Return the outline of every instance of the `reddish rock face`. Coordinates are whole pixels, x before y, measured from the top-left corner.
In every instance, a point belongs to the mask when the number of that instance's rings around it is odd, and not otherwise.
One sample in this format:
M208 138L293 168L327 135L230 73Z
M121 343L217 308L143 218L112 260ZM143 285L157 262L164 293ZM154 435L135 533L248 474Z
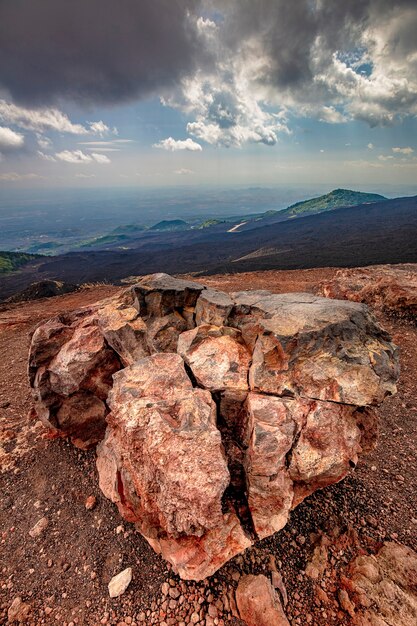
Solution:
M367 304L398 315L414 318L417 313L417 264L412 264L392 266L376 266L364 268L345 269L337 271L334 279L322 283L318 290L320 294L330 298L339 298Z
M74 444L81 448L85 448L95 444L103 437L106 426L105 417L108 411L105 402L112 385L112 374L121 367L120 360L114 351L110 348L97 324L97 319L94 312L89 311L89 315L70 316L66 319L55 319L38 328L34 333L29 364L29 373L34 391L35 407L39 418L47 427L70 436ZM41 342L44 337L50 337L50 341Z
M99 446L97 463L100 476L100 485L106 496L115 502L126 519L136 522L139 530L158 551L186 578L202 578L213 572L227 560L250 545L234 512L224 514L222 510L222 498L230 479L220 434L216 426L216 411L210 392L193 387L185 371L181 357L173 354L159 354L144 359L116 374L110 401L111 413L108 417L109 427L105 441Z
M29 360L29 372L38 415L45 425L71 437L76 445L87 447L101 440L97 450L97 467L102 491L183 578L199 580L214 573L225 562L257 540L280 530L287 523L289 511L315 490L339 481L356 465L358 453L374 446L377 422L373 408L394 392L399 363L396 349L363 304L325 299L309 294L274 295L267 292L243 292L230 296L160 274L147 277L119 296L42 324L34 333Z
M196 321L197 325L204 324L208 324L216 326L222 326L227 324L228 318L234 304L232 299L228 294L209 289L202 291L197 301L195 312L196 312Z
M241 337L241 332L232 328L202 325L181 335L178 344L178 352L189 366L199 385L213 392L228 390L246 391L248 387L248 374L251 355Z
M257 320L258 335L254 347L249 379L251 389L259 392L312 398L362 406L381 403L386 396L395 392L395 384L398 374L398 367L395 352L387 334L378 327L375 321L361 305L334 300L329 308L325 299L306 294L283 294L266 296L256 303L255 312L257 317L263 305L266 318ZM240 295L240 303L245 299Z

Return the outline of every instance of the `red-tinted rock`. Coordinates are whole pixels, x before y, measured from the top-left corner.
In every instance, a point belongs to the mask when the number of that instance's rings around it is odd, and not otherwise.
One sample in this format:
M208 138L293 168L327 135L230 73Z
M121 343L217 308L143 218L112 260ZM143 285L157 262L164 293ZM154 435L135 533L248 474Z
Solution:
M375 442L377 421L372 408L395 390L399 357L389 338L362 304L320 298L311 294L272 294L268 292L242 292L231 297L161 274L144 277L139 284L117 296L42 324L33 335L29 364L37 415L45 425L71 437L78 446L88 447L104 437L98 448L97 465L101 490L169 562L183 578L200 579L210 575L257 538L266 537L285 526L290 510L315 490L340 481L356 463L359 452L371 449Z
M268 536L279 530L286 524L293 500L293 483L286 467L286 457L293 445L295 439L303 424L309 403L301 401L296 403L290 400L250 393L247 402L250 438L245 461L248 498L248 503L256 533L261 538Z
M135 307L132 306L133 298L124 296L119 301L112 299L98 310L97 314L99 326L107 342L119 356L124 366L130 365L137 360L150 354L146 341L147 328L145 323L139 315Z
M151 318L147 323L147 334L146 336L147 344L150 354L157 352L176 352L180 334L187 330L189 327L187 320L178 312L176 311L163 317L159 317Z
M145 276L136 284L131 288L135 299L135 305L142 317L151 316L155 316L159 317L164 316L175 311L180 311L184 308L190 309L195 307L198 298L204 286L200 284L175 278L163 273L159 273Z
M318 290L321 294L329 298L336 298L350 300L357 302L363 302L369 305L386 311L415 318L417 311L417 264L408 264L406 265L392 265L338 270L334 278L321 284Z
M417 553L406 546L392 542L386 542L376 555L359 556L350 565L348 574L350 579L349 584L355 599L359 599L360 603L353 617L352 623L358 626L369 626L391 624L406 626L414 626L417 618Z
M291 457L288 469L289 476L295 482L293 507L316 490L337 482L344 478L351 468L357 466L358 454L361 450L361 431L358 424L362 418L362 412L351 406L332 403L314 401L309 403L305 416L305 421L298 439L291 452Z
M206 325L201 325L192 330L186 332L181 335L178 342L178 352L184 359L199 385L214 392L230 389L244 391L248 389L248 373L251 356L246 346L242 340L240 331L227 327L221 327Z
M230 313L233 307L233 301L229 295L225 293L210 289L202 291L197 301L195 310L196 322L197 325L204 324L208 324L216 326L221 326L226 325Z
M39 418L46 426L71 437L76 445L84 448L93 445L103 437L106 426L105 417L108 411L105 402L112 383L112 374L122 367L118 356L108 345L98 325L97 317L94 310L89 309L77 315L64 316L38 327L33 337L29 362L36 409ZM45 343L41 343L41 338L45 338Z
M263 575L245 575L240 580L236 592L236 601L240 616L247 626L290 626L286 617L277 594L268 579Z
M109 399L111 411L108 419L110 426L106 439L98 448L98 466L101 488L118 506L122 514L131 521L135 521L140 532L186 577L206 577L232 556L250 544L232 513L225 515L222 511L222 497L230 479L219 432L216 427L215 405L208 391L193 388L180 356L172 354L158 354L142 360L115 375L114 386Z
M341 301L331 301L308 294L282 294L266 298L265 310L268 317L257 322L260 330L255 344L249 378L251 390L278 395L292 395L362 406L381 403L387 395L395 394L396 388L395 383L398 376L398 359L395 347L390 343L388 335L379 327L363 305ZM274 306L276 313L272 314Z

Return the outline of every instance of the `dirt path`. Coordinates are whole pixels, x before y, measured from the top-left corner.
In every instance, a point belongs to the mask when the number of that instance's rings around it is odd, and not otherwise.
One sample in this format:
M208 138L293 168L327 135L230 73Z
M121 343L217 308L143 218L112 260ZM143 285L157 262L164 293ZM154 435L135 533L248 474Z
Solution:
M379 315L381 323L390 331L401 350L402 371L398 395L386 402L380 411L381 425L378 449L360 462L356 470L343 482L311 496L293 512L286 528L230 562L212 578L202 583L182 583L132 527L120 518L115 507L102 496L98 488L94 452L82 453L63 440L48 441L38 423L28 420L31 402L26 372L29 335L38 322L55 314L92 303L117 291L116 287L99 287L65 296L0 309L0 458L2 463L0 517L1 545L0 590L0 624L7 623L7 611L14 598L20 597L31 606L27 624L91 625L164 624L168 626L189 623L191 611L198 611L201 626L209 606L217 606L217 624L237 625L241 623L232 616L229 596L242 573L269 573L271 555L275 557L289 594L287 614L292 624L322 626L351 623L350 617L340 607L336 598L339 572L359 549L373 550L386 538L417 548L416 480L417 402L415 383L417 376L417 328L409 323ZM276 291L311 291L318 282L335 273L334 269L287 272L267 272L208 278L206 283L225 290L267 288ZM304 573L320 531L336 536L347 531L358 538L333 555L328 575L320 586ZM133 580L127 592L118 599L109 599L107 584L112 576L126 567L133 567ZM28 532L41 517L47 517L48 527L38 538L32 538ZM85 499L93 494L98 502L93 510L85 509ZM177 591L171 595L165 596L160 587L165 582Z

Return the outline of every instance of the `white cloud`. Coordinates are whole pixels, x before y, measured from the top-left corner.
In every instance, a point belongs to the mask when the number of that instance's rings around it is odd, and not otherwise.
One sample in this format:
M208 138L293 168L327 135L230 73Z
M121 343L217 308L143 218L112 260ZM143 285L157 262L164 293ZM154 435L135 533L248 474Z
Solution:
M97 163L102 164L107 164L111 163L111 160L105 155L104 154L92 153L91 156Z
M102 121L89 123L89 129L80 124L71 122L67 115L61 111L53 107L36 109L30 109L13 104L1 99L0 102L0 118L3 122L40 133L46 130L50 130L65 133L81 135L90 134L101 134L110 130Z
M394 153L398 153L406 155L410 155L415 151L410 147L403 147L405 148L399 147L393 147L392 150Z
M47 137L46 137L39 133L36 133L37 141L37 142L39 146L42 150L46 150L52 147L52 141Z
M86 149L91 152L120 152L121 150L120 148L104 147L92 146L88 147L87 145Z
M373 150L374 148L374 147L373 143L369 143L368 142L367 147L369 150Z
M153 144L153 147L170 151L177 151L181 150L194 151L202 151L202 146L188 137L186 140L176 140L171 137L169 137L159 142L160 143Z
M186 168L180 168L182 169L175 170L174 173L178 175L190 175L194 173L194 171Z
M378 157L379 160L384 162L387 161L394 159L395 158L391 155L386 156L381 154Z
M336 124L345 122L348 120L344 114L337 110L332 106L323 106L318 116L319 121L325 122L331 124Z
M22 147L24 143L24 136L21 134L16 132L9 128L5 127L0 127L0 150L5 149L14 149Z
M363 169L369 168L374 169L379 169L384 167L381 163L373 162L374 161L360 160L352 160L350 161L345 161L344 164L345 166Z
M55 108L28 109L23 107L19 107L4 100L0 100L0 119L8 123L27 129L35 131L42 131L46 129L73 134L86 134L89 132L86 128L79 124L73 124L69 119L67 115Z
M78 173L74 175L76 176L74 177L78 178L87 179L94 178L95 176L94 174L90 174Z
M262 0L260 8L254 3L229 0L225 9L223 3L217 4L223 19L215 20L198 18L196 24L203 48L211 57L212 65L204 65L180 82L177 91L162 100L164 104L181 110L188 118L187 131L196 138L211 144L240 147L247 141L275 145L281 133L289 133L287 120L291 117L313 117L321 121L334 124L357 120L365 121L371 126L392 124L404 117L417 114L417 52L414 33L417 26L417 10L413 7L402 7L387 3L386 10L378 9L379 2L353 3L299 2L289 8L284 0ZM310 11L304 9L311 4Z
M80 150L75 150L73 151L67 150L56 153L56 158L62 161L73 164L87 164L92 162L92 156L85 154Z
M109 158L106 155L93 153L91 155L83 153L81 150L65 150L60 152L55 155L58 160L72 164L90 164L94 162L101 164L107 164L111 162Z
M94 122L90 122L89 125L90 131L93 133L101 135L111 132L109 127L102 121L100 120L101 121ZM117 129L115 127L112 132L116 134L118 133Z
M46 161L52 162L56 162L56 160L52 155L46 154L39 150L38 149L37 153L40 158Z
M27 180L39 179L44 178L34 173L21 174L14 172L10 172L8 173L4 173L0 174L0 181L14 182L16 181Z

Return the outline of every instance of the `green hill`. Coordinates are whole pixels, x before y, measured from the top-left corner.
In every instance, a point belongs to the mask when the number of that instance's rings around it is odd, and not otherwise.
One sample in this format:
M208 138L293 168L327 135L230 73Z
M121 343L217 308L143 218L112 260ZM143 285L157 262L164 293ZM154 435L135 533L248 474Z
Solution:
M146 230L144 226L133 224L127 224L129 225L125 225L119 226L113 230L110 234L118 235L120 234L124 234L128 235L133 234Z
M24 253L8 252L0 252L0 274L10 273L17 270L24 265L33 259L37 258L37 255L28 254Z
M288 215L288 217L298 217L310 214L319 213L344 207L353 206L365 203L371 203L378 202L382 200L387 200L384 196L377 194L361 192L343 189L336 189L325 195L305 201L298 202L284 210L279 212L280 216Z
M126 242L130 238L126 235L121 234L119 235L113 234L109 234L89 240L79 245L78 247L83 248L89 248L99 246L103 246Z
M161 221L154 225L149 229L152 231L172 231L185 230L189 228L189 224L185 221L178 219L173 220L165 220Z

